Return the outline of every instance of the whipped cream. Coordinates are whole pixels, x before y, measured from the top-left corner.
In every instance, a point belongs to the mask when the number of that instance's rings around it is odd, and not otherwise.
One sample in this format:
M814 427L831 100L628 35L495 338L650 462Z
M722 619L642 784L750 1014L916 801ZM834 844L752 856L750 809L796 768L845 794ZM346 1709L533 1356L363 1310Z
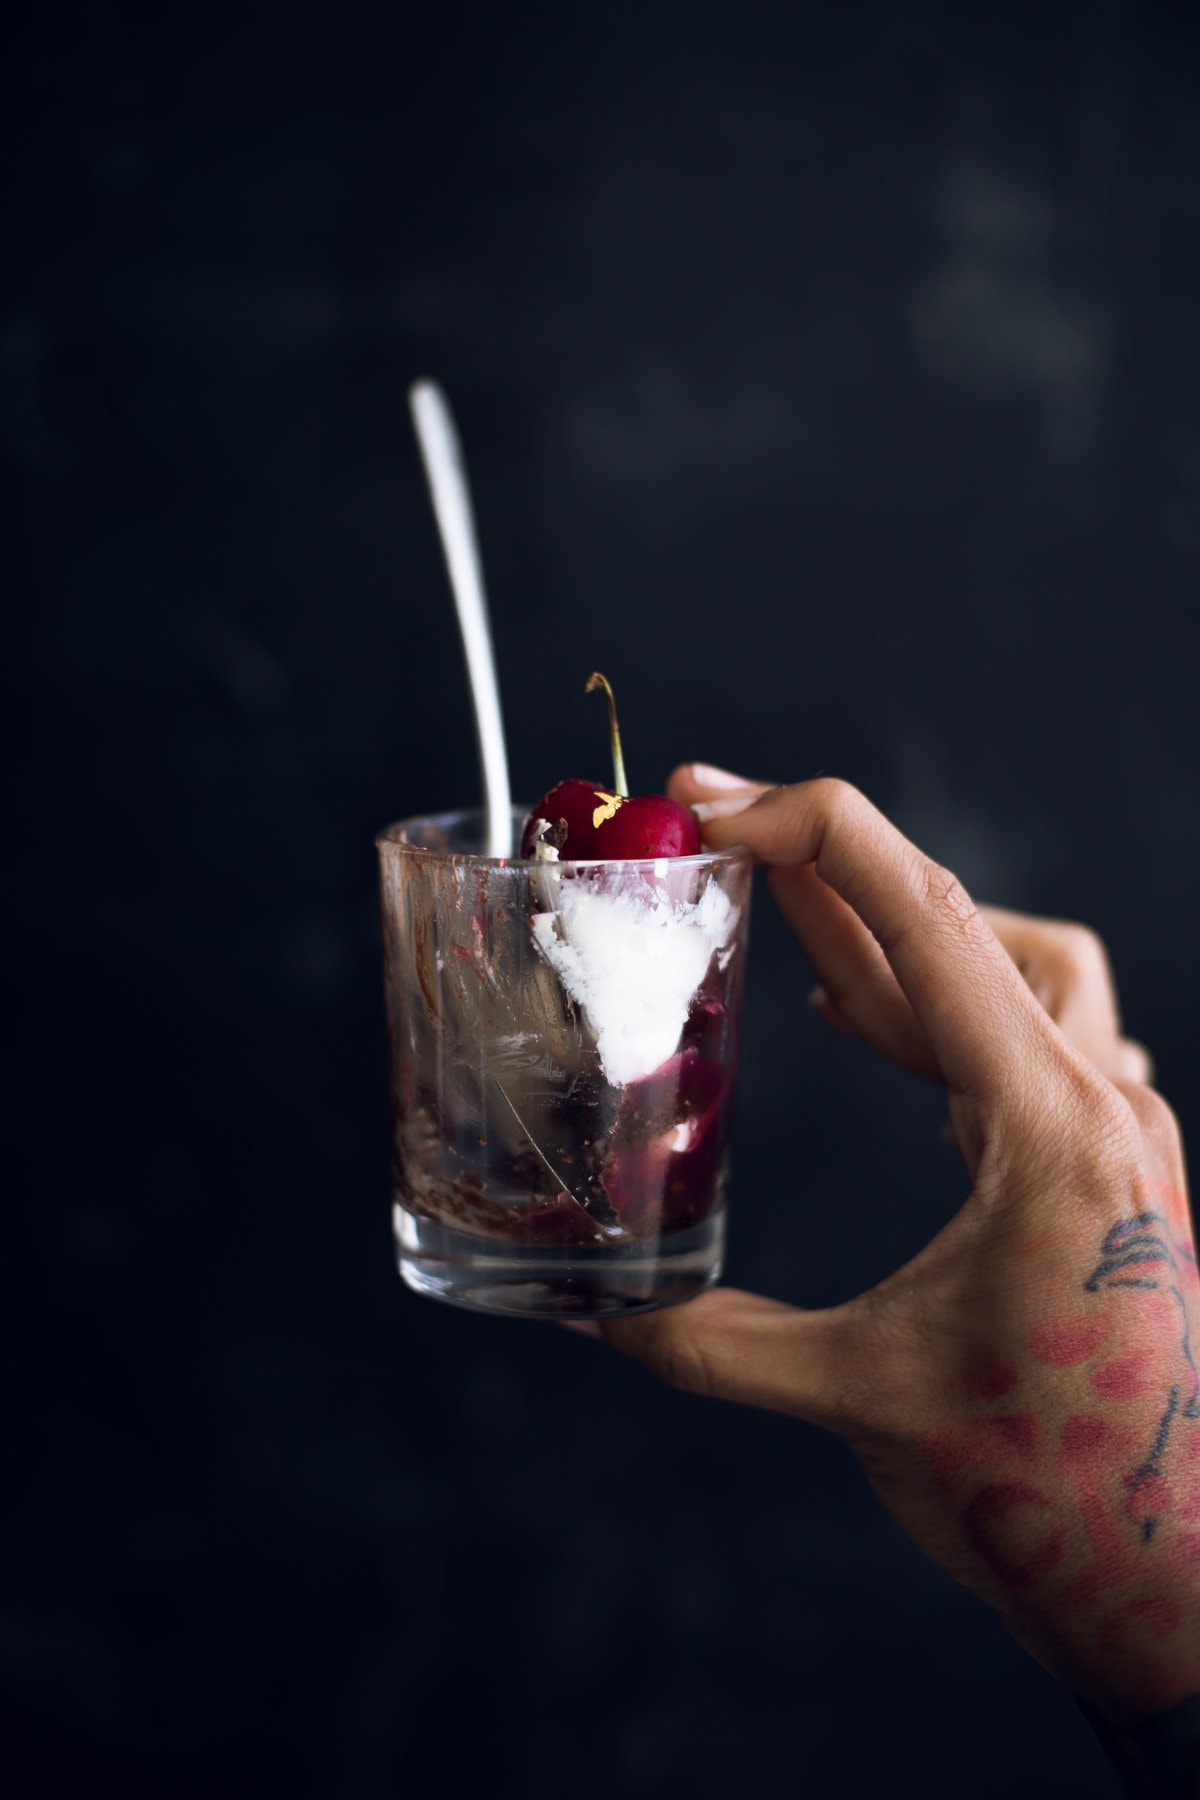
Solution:
M651 1074L676 1052L693 997L714 957L730 950L736 923L735 908L716 882L711 880L697 903L679 902L637 877L622 889L601 891L589 880L554 880L553 909L534 915L533 928L536 944L582 1012L595 1037L605 1076L615 1084L630 1083Z

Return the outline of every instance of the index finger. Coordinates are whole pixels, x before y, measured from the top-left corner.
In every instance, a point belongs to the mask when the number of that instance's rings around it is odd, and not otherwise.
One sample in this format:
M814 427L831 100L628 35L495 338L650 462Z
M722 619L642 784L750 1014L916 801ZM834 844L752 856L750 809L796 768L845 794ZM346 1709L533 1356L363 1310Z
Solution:
M950 1089L981 1098L1003 1094L1028 1081L1028 1052L1045 1038L1045 1017L1014 965L956 877L921 852L850 783L822 777L751 798L743 793L696 807L706 841L718 850L743 843L765 864L779 868L812 863L819 877L846 901L875 937L927 1036Z

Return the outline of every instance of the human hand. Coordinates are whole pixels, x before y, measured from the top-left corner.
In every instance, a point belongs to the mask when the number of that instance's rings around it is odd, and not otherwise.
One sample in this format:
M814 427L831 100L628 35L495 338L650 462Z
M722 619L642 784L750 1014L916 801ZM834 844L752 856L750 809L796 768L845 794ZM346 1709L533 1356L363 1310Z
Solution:
M801 941L820 947L822 983L813 996L817 1010L833 1027L859 1035L892 1060L928 1079L942 1081L936 1057L879 944L851 909L803 867L769 872L768 878L778 901ZM980 904L976 908L1007 952L1033 994L1070 1042L1112 1080L1148 1084L1154 1070L1144 1046L1122 1035L1117 998L1107 954L1098 934L1082 925ZM709 804L730 798L728 780L716 787L704 776L722 773L687 764L671 777L671 794L685 804ZM737 795L760 795L771 791L769 784L739 782Z
M601 1325L602 1336L680 1387L789 1413L837 1432L852 1446L885 1503L920 1547L999 1609L1018 1638L1103 1719L1122 1727L1200 1696L1200 1296L1179 1133L1168 1105L1138 1078L1149 1073L1146 1054L1121 1037L1105 962L1096 940L1072 928L976 909L955 879L920 853L851 786L823 779L784 789L735 791L680 769L670 791L687 802L705 797L704 836L717 849L743 842L768 866L770 885L823 982L825 1011L897 1061L946 1083L952 1126L973 1186L962 1211L912 1262L866 1294L824 1311L805 1311L723 1288L678 1307Z

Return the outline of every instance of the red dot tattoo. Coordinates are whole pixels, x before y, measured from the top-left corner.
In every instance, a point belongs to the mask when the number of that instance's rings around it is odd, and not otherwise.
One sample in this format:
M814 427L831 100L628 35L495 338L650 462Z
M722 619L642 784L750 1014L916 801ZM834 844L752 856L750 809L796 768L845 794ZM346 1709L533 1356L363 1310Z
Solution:
M1038 1537L1030 1515L1057 1512L1054 1502L1038 1488L1023 1479L996 1481L981 1488L968 1504L962 1518L972 1546L1004 1582L1017 1589L1028 1589L1045 1578L1061 1563L1065 1555L1065 1537L1057 1527Z
M1106 1321L1071 1315L1048 1322L1033 1335L1028 1346L1030 1353L1039 1360L1060 1367L1074 1366L1090 1359L1097 1351L1107 1332Z
M1107 1461L1122 1445L1122 1435L1108 1422L1096 1415L1084 1414L1069 1416L1063 1427L1060 1446L1063 1459L1072 1464L1086 1468L1092 1466L1107 1467Z
M1161 1385L1161 1380L1155 1376L1152 1366L1155 1360L1155 1351L1142 1350L1115 1359L1095 1371L1091 1378L1091 1385L1094 1391L1105 1398L1116 1400L1131 1400L1141 1398Z
M1152 1595L1133 1598L1116 1607L1102 1621L1099 1630L1099 1641L1108 1650L1137 1640L1154 1645L1164 1642L1177 1632L1183 1621L1183 1612L1180 1605L1169 1597Z
M1005 1398L1016 1389L1020 1380L1020 1369L1015 1359L1005 1356L989 1345L978 1349L962 1371L959 1384L963 1398L974 1401L985 1401Z

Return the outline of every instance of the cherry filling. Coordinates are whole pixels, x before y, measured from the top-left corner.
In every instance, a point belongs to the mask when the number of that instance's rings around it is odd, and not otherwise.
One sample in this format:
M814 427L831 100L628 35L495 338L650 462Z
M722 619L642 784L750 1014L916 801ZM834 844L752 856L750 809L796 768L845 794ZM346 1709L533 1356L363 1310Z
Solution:
M645 1236L676 1231L700 1222L712 1211L717 1176L726 1141L726 1078L720 1066L689 1047L644 1080L626 1086L612 1137L610 1154L600 1180L622 1226L633 1235Z
M522 1223L525 1231L531 1241L548 1246L578 1244L589 1244L601 1241L602 1235L586 1211L569 1194L561 1193L556 1198L543 1203L536 1203L524 1213Z
M726 996L727 979L714 956L710 962L705 978L693 998L681 1040L681 1049L697 1051L703 1057L715 1059L723 1064L732 1084L736 1067L737 1037Z

